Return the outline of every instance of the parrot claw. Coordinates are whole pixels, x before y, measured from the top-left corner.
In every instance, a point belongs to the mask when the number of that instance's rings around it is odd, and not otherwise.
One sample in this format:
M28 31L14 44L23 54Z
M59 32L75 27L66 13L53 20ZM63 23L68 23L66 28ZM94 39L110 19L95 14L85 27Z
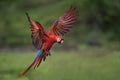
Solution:
M43 61L47 60L46 59L46 56L49 56L47 55L51 56L51 53L48 51L46 51L46 55L44 56Z
M51 53L49 52L47 52L47 57L48 55L51 56Z

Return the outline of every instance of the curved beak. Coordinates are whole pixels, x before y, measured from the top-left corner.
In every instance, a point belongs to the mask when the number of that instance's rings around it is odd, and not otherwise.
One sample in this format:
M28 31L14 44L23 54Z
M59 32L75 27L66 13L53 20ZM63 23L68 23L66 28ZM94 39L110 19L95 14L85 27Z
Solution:
M60 43L61 44L65 41L61 40Z

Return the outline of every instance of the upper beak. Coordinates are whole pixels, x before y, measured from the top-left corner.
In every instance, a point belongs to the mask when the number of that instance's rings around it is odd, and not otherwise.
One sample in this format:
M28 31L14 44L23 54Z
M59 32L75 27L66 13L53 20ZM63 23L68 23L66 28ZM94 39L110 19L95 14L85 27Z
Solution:
M61 40L60 44L61 44L65 41Z

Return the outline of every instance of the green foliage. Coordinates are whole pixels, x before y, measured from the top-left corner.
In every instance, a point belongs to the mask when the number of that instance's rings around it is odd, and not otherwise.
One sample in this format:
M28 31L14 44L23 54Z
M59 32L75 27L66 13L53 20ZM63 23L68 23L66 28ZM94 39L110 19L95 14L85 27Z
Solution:
M38 79L47 80L89 80L87 79L92 80L119 80L120 78L119 73L120 75L120 52L116 51L108 51L104 49L104 51L99 51L98 53L98 49L96 52L94 51L73 52L53 52L52 55L53 56L47 57L46 61L41 63L41 64L38 68L34 69L32 69L23 77L18 77L19 74L28 67L28 66L32 61L35 56L35 54L31 53L32 54L28 54L28 52L21 52L26 54L19 54L20 52L2 52L0 55L0 80L40 80ZM66 54L67 53L69 54Z
M31 33L29 28L30 26L26 18L25 13L26 12L28 12L31 17L35 20L39 21L45 28L48 31L50 27L53 23L65 10L69 8L69 6L73 5L77 7L79 14L78 18L78 22L73 26L73 28L69 34L70 35L65 35L67 45L73 43L71 44L85 43L89 41L91 39L97 38L99 40L100 38L100 41L104 39L108 41L119 41L120 39L119 32L120 34L120 29L119 25L120 19L120 1L118 0L113 0L115 1L109 0L68 0L70 1L62 0L38 0L34 1L30 0L13 0L9 1L5 0L1 0L0 5L0 46L23 46L27 46L31 45L31 41L30 36ZM95 35L92 34L94 33Z

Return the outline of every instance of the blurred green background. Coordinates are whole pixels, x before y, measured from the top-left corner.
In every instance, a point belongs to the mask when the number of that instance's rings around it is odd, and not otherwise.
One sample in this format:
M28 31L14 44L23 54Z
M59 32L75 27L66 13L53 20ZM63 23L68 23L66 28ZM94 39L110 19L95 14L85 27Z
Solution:
M0 80L56 80L120 80L120 75L119 77L120 71L120 16L120 0L65 0L1 0L0 3ZM31 39L31 37L30 26L26 17L25 12L28 12L32 19L38 21L43 25L46 30L47 31L48 31L55 20L59 18L59 16L65 12L71 5L76 6L77 9L79 13L78 20L69 33L67 33L64 37L65 39L64 44L61 45L55 44L51 52L52 56L47 58L47 60L40 65L40 67L27 73L25 77L20 77L22 78L17 77L32 61L36 54L36 50L32 44Z

